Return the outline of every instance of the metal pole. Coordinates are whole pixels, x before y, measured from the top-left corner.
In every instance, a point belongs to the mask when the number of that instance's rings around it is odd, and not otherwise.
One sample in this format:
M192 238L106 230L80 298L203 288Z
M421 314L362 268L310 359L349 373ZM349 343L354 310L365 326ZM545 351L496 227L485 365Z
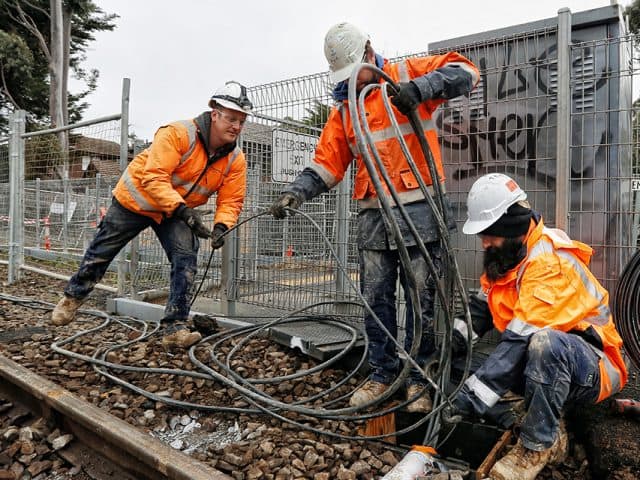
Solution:
M10 119L9 164L10 177L9 222L9 250L8 283L11 284L21 279L20 267L24 262L24 185L25 163L25 142L24 138L25 128L25 111L19 110L11 114Z
M120 150L120 156L119 165L121 173L126 169L128 162L128 145L129 131L128 127L129 111L130 89L130 78L123 78L121 109L121 127Z
M68 250L68 218L70 219L73 213L69 214L70 204L69 195L70 197L69 186L69 174L68 169L66 166L63 172L63 208L62 223L63 245L63 251L65 254ZM66 153L62 152L64 156L67 157Z
M122 88L121 113L121 127L120 150L120 158L119 165L121 174L127 168L128 152L128 140L129 132L128 128L129 110L130 86L130 78L124 78ZM119 295L125 294L126 270L126 266L125 249L122 249L117 256L117 286Z
M237 286L238 272L238 261L240 254L238 230L234 230L229 237L222 248L221 273L221 303L222 313L229 316L235 315L237 310L237 296L238 290Z
M90 188L88 184L85 187L85 195L82 202L83 207L84 211L84 218L82 222L81 231L83 248L84 252L88 248L95 231L95 229L87 228L92 226L90 211L90 205L91 201L90 196Z
M289 237L289 217L286 217L283 221L282 237L281 246L281 257L283 261L286 260L287 252L292 245L289 242L293 241Z
M337 188L336 209L336 217L337 221L336 232L336 249L337 259L346 269L348 265L348 241L350 222L349 213L351 182L351 169L349 168L345 174L342 182L339 183ZM348 282L346 278L347 272L338 271L335 276L336 280L336 296L338 301L342 301L346 300L348 287ZM338 303L336 306L337 313L348 313L344 310L344 306Z
M101 174L97 173L95 178L96 182L95 187L95 218L96 226L98 226L101 220L100 211L100 192L101 178Z
M557 49L558 53L557 66L557 105L556 152L557 165L556 184L555 226L568 232L569 222L569 211L571 192L571 180L570 176L571 166L570 148L571 136L571 91L570 87L571 73L571 11L567 8L561 8L558 13Z
M41 248L41 224L40 226L41 218L41 179L38 177L35 182L35 186L36 192L35 191L36 211L36 224L35 222L36 230L36 248Z
M635 249L640 249L640 191L633 191L632 189L631 194L635 200L633 209L632 222L632 236L630 246L635 247L630 250L632 251Z
M140 237L138 234L130 243L130 257L129 272L131 284L131 297L135 300L143 300L139 292L138 278L137 272L139 267L140 257ZM135 140L133 144L133 157L135 157L143 150L141 141Z

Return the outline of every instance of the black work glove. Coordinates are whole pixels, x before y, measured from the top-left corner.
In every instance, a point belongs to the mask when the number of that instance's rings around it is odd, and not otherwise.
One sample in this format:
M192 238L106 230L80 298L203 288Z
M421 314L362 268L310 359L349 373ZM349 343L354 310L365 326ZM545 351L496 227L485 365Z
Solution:
M465 355L467 350L467 339L465 339L462 333L458 330L454 328L452 334L451 351L454 357L461 356Z
M214 226L212 236L212 248L215 250L221 248L224 244L224 234L228 229L227 225L220 223L216 223Z
M418 87L412 82L399 82L397 91L390 87L388 89L388 93L392 102L400 112L406 116L418 106L421 102L421 96Z
M186 206L185 204L181 204L174 212L174 216L183 220L191 229L196 236L202 238L210 238L212 234L211 230L206 226L202 219L202 216L212 212L206 211L201 212Z
M454 402L450 404L445 406L442 411L441 416L442 421L447 424L456 424L462 422L462 413L456 406Z
M280 196L272 205L268 211L277 219L284 219L286 216L286 208L298 209L302 203L302 200L299 195L292 192L283 192Z

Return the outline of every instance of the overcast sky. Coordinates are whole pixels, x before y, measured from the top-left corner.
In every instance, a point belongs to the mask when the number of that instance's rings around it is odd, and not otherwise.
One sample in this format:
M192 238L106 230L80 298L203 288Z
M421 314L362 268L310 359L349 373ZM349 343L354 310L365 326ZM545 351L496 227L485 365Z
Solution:
M100 75L97 89L88 99L90 106L84 118L88 119L119 112L123 77L131 78L130 117L131 130L140 138L151 140L158 125L175 120L193 117L205 109L209 98L217 86L231 79L252 86L325 71L327 66L323 53L323 38L329 27L341 21L352 22L368 33L376 51L387 57L425 51L429 43L556 16L562 6L576 12L609 5L610 0L538 0L528 1L506 0L462 0L443 2L431 0L393 0L388 2L353 0L327 0L314 2L302 0L238 0L232 1L204 0L94 0L105 12L118 14L115 31L99 33L88 49L85 68L98 68ZM618 2L626 7L631 0Z

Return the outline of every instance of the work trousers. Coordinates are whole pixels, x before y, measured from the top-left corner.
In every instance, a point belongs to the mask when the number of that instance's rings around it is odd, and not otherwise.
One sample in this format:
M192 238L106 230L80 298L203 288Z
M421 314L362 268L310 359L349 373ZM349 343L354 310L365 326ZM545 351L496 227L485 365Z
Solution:
M413 338L413 305L409 295L409 285L397 250L374 250L360 249L360 286L364 298L388 331L396 339L398 334L396 299L396 283L399 275L406 302L406 332L404 344L405 351L409 352ZM434 325L434 312L435 282L424 258L416 245L408 248L412 272L415 277L421 312L420 316L422 329L419 348L415 360L422 368L428 358L435 350ZM390 384L395 380L400 368L400 360L393 341L382 330L367 310L364 317L365 328L369 338L369 353L370 379L385 384ZM439 242L429 242L426 247L439 273L441 262L441 248ZM413 367L406 384L419 384L426 385L426 381L421 373Z
M599 357L592 346L579 336L551 329L544 329L533 334L528 347L526 364L524 372L525 376L524 396L526 412L521 425L520 437L524 446L529 449L538 451L551 447L555 439L561 414L566 404L595 403L600 393L600 382Z
M102 278L111 262L125 245L146 228L151 227L159 240L171 264L170 283L170 293L165 309L164 321L187 320L190 308L191 292L197 269L197 254L199 246L199 240L184 221L173 217L165 219L159 224L150 218L130 211L114 200L98 227L97 233L86 251L78 271L72 276L65 289L65 295L78 299L85 299Z

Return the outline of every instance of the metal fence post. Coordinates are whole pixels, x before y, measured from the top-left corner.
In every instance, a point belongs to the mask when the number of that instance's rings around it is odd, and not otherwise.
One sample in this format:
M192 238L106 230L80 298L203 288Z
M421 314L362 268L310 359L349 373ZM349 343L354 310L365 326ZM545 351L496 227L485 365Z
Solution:
M130 88L130 79L124 77L122 86L121 117L120 159L119 164L121 175L127 167L128 155L128 140L129 132L128 128L129 110ZM126 287L126 265L125 248L119 252L117 259L117 283L118 295L125 295Z
M41 249L41 179L38 177L35 182L35 186L36 216L36 221L35 225L36 231L36 248Z
M240 254L238 230L234 230L222 248L221 271L221 305L222 313L226 315L235 315L236 311L238 290L237 285L238 269Z
M556 188L555 227L569 232L569 211L571 192L571 179L570 175L571 167L570 145L571 139L571 90L570 86L571 78L571 11L567 8L561 8L558 12L557 51L557 116L556 139L556 159L557 163Z
M351 179L351 169L348 169L337 188L336 209L336 217L337 221L335 238L337 259L346 269L348 266L348 243L350 220L350 213L349 209L350 203ZM339 270L336 274L336 296L338 301L341 302L348 299L348 282L346 277L347 273ZM348 309L343 304L337 303L335 309L337 313L347 313Z
M138 273L140 258L140 234L130 241L130 252L129 273L131 285L131 297L135 300L140 300L141 296L139 294L140 287L139 284L139 277ZM137 139L133 141L133 150L132 154L134 158L144 149L143 144L144 143Z
M24 262L24 187L25 165L25 141L23 137L25 130L25 119L26 115L24 110L18 110L11 114L10 119L9 159L10 181L9 217L9 234L8 283L11 284L20 279L21 275L20 268Z
M63 172L63 203L62 226L63 250L64 254L68 252L68 244L69 240L68 229L68 223L74 212L69 213L70 205L70 194L69 190L70 186L69 179L69 171L66 167ZM64 156L67 156L66 152Z
M100 192L101 178L101 174L97 172L95 179L96 180L95 187L95 218L96 226L98 226L101 220L100 209Z

